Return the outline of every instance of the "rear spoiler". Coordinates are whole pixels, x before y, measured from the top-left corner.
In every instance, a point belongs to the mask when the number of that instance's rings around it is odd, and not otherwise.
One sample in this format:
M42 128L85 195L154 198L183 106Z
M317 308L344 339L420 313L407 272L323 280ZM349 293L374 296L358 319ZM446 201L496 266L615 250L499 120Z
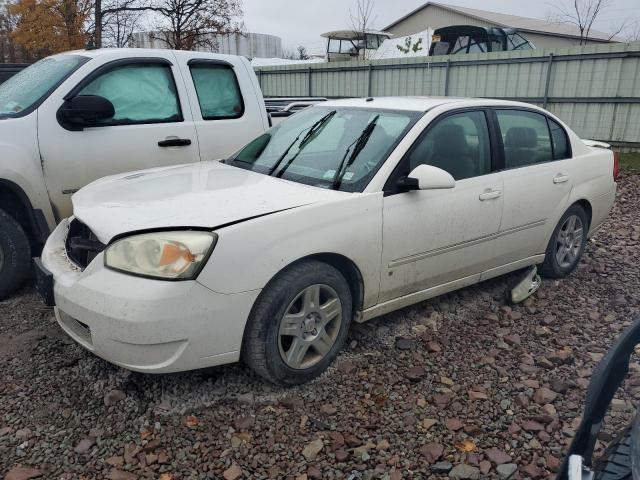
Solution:
M611 145L603 142L592 140L587 140L583 139L582 141L589 147L600 148L607 149L611 149L612 147Z

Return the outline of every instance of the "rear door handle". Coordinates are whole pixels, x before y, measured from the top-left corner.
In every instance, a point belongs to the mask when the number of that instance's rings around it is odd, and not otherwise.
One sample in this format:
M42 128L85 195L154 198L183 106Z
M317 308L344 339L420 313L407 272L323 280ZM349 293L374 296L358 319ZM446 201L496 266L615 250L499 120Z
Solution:
M188 146L192 143L190 139L172 138L168 138L158 142L158 146L163 148L170 147L181 147Z
M485 201L499 198L502 196L502 192L499 190L488 190L479 195L479 200L481 201Z
M553 180L554 184L559 184L568 182L570 178L568 175L560 174L559 174L555 176Z

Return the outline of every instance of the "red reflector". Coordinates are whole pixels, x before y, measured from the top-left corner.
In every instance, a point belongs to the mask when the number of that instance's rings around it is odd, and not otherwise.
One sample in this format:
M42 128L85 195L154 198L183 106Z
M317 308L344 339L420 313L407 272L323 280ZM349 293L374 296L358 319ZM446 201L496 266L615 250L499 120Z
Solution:
M614 156L613 175L614 181L617 181L619 174L620 169L619 164L620 156L620 152L613 151Z

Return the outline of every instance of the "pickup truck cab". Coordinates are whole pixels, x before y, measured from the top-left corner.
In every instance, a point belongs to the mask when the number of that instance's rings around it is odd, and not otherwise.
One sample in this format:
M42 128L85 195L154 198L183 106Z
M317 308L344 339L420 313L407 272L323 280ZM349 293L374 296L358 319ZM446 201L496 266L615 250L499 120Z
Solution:
M37 253L58 221L72 214L70 195L92 181L108 175L142 169L225 158L267 129L269 121L259 84L249 61L242 57L197 52L135 49L100 49L64 53L41 60L0 85L0 300L15 290L28 275L32 255ZM177 186L168 184L167 193Z

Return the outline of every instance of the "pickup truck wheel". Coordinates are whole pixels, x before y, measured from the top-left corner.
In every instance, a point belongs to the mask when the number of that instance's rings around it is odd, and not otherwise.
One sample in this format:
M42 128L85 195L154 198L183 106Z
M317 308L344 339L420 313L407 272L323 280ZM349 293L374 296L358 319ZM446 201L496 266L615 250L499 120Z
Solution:
M265 288L253 307L245 332L242 355L244 362L260 375L271 382L286 385L295 385L307 382L324 372L335 358L345 343L352 317L352 296L346 280L338 270L327 264L317 261L305 261L291 267L274 278Z
M29 240L24 230L19 223L3 210L0 210L0 300L5 298L12 293L25 281L29 274L31 262L31 249Z
M584 252L586 246L589 223L587 215L583 208L578 205L572 205L565 213L560 220L553 233L548 245L544 262L541 268L541 274L548 278L560 279L566 277L575 270Z

